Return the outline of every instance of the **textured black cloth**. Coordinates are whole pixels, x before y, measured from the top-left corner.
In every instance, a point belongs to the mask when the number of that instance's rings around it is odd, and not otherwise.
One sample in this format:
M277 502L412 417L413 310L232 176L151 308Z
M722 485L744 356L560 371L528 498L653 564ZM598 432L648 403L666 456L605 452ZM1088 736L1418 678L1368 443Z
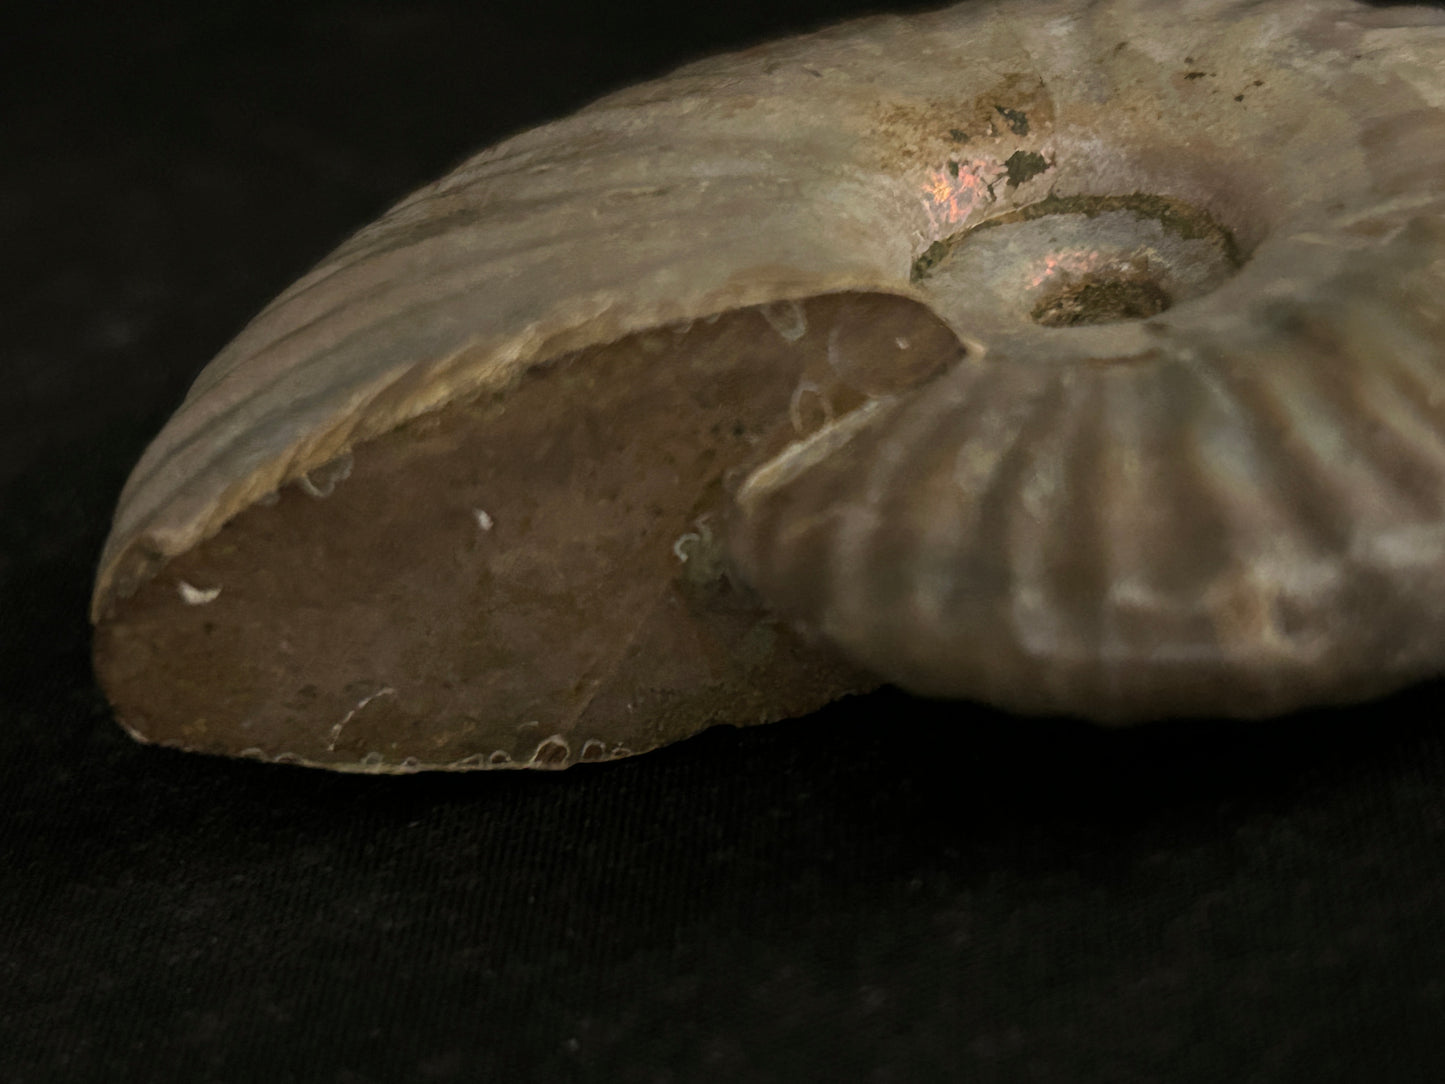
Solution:
M1117 732L879 694L774 727L717 731L637 760L558 773L364 778L187 755L132 744L113 723L90 674L86 598L121 481L198 370L258 308L348 233L473 149L688 59L862 11L845 3L599 5L580 16L553 2L230 4L209 0L162 15L115 5L10 11L0 59L0 741L0 1081L878 1081L1437 1081L1445 1079L1445 736L1438 683L1369 707L1255 724L1164 724Z

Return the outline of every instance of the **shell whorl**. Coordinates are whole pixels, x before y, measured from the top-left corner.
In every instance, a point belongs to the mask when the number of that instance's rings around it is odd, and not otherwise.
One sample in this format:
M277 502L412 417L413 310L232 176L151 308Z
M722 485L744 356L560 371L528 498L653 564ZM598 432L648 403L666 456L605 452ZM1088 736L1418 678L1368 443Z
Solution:
M1436 603L1445 580L1445 216L1409 220L1387 243L1349 254L1349 269L1306 298L1257 298L1234 324L1155 321L1146 356L1042 360L1003 352L965 361L931 383L834 423L755 473L741 488L732 539L746 578L784 611L802 617L859 662L918 692L980 698L1026 712L1066 711L1117 720L1175 714L1265 715L1308 703L1362 697L1438 670L1445 653L1445 616Z
M1308 19L1261 49L1278 69L1316 84L1319 115L1287 114L1268 157L1258 130L1199 112L1196 130L1156 131L1124 152L1095 127L1081 135L1069 106L1057 106L1049 153L1057 186L1108 194L1043 202L937 241L915 266L915 280L971 347L968 358L931 382L837 420L756 471L740 489L730 538L742 576L782 611L802 620L866 667L915 692L1118 721L1173 715L1263 716L1314 703L1359 700L1443 669L1445 620L1436 601L1445 587L1445 110L1445 17L1416 9L1350 10L1329 35ZM1144 145L1176 150L1166 190L1200 201L1158 209L1137 189ZM1261 154L1249 195L1198 152L1207 139L1235 154L1253 143ZM1069 328L1068 306L1093 287L1126 291L1114 310ZM1394 47L1399 68L1368 91L1347 61ZM1181 40L1203 56L1194 10L1182 15ZM1053 276L1074 290L1048 299L1038 285ZM1333 155L1335 190L1327 196L1316 186ZM1066 320L1048 325L1063 296ZM1186 79L1216 78L1202 66ZM1324 137L1352 130L1350 143Z

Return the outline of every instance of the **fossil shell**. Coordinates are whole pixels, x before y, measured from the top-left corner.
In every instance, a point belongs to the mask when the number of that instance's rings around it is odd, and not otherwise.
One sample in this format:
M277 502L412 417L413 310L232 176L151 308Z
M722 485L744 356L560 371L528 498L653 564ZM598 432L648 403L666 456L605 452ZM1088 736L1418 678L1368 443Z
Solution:
M1369 696L1443 668L1445 621L1445 12L1329 0L1040 1L966 5L922 17L880 17L689 66L482 152L363 229L268 307L206 368L124 489L94 588L97 669L122 721L137 737L191 748L359 770L563 765L639 752L712 724L776 719L885 679L922 692L1117 721L1180 713L1254 715Z

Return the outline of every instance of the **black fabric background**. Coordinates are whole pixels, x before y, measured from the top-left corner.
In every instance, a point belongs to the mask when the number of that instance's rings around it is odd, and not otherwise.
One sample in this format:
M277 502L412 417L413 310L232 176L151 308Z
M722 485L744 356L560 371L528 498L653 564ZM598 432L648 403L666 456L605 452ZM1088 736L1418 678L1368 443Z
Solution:
M124 5L11 11L0 58L0 726L0 1081L856 1080L860 1081L1445 1080L1445 738L1437 684L1371 706L1252 725L1200 723L1111 732L881 694L773 727L717 730L652 756L564 773L362 778L192 756L134 745L113 725L89 671L86 603L95 560L123 477L198 370L260 306L352 230L474 149L690 58L864 10L844 0L782 0L764 5L627 4L574 13L555 1L241 4L213 0L159 15Z

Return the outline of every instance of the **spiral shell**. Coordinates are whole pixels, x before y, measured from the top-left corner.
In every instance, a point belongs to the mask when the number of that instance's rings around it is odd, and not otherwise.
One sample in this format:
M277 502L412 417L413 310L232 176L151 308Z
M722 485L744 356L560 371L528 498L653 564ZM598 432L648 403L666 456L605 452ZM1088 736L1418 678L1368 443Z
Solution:
M99 674L127 727L149 741L362 770L566 764L644 750L717 721L752 722L806 709L880 678L926 693L1118 721L1174 714L1266 715L1307 703L1364 698L1442 668L1445 583L1445 13L1334 0L1032 0L865 21L694 65L486 150L365 228L264 310L204 372L125 486L92 600Z

